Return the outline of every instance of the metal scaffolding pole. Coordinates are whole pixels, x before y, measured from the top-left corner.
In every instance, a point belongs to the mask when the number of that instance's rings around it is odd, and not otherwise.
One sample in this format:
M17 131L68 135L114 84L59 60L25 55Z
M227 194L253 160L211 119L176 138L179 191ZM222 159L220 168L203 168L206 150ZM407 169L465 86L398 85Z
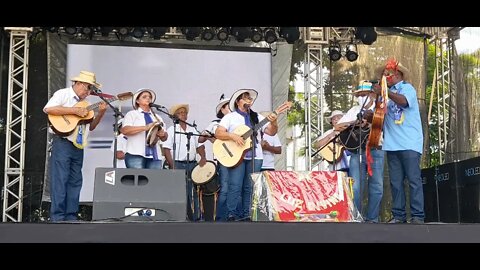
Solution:
M16 222L22 221L23 196L24 176L25 145L26 133L27 101L28 77L29 35L33 29L22 27L4 27L10 34L10 43L9 60L8 81L7 112L6 128L5 161L3 199L3 222L11 221Z

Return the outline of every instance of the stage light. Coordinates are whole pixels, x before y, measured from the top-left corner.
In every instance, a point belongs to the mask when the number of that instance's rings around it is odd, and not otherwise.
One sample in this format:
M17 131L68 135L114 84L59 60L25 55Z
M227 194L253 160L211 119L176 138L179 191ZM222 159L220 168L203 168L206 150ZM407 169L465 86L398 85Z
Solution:
M363 44L370 45L371 45L375 42L377 38L377 34L374 27L356 27L355 34L355 38L361 40Z
M281 37L282 37L286 40L288 44L292 44L297 40L300 38L300 32L298 27L282 27L279 29L279 33Z
M352 62L357 60L358 56L357 47L357 45L352 42L353 43L347 44L346 49L346 53L345 55L348 61Z
M227 27L221 27L217 29L217 38L221 41L226 41L228 39L229 35L229 28Z
M231 30L231 34L235 37L238 42L244 42L246 38L250 37L251 33L251 29L247 27L233 27Z
M119 28L118 29L118 33L122 36L124 36L128 34L129 33L129 29L126 27L121 27Z
M148 29L153 38L157 40L161 38L166 33L167 29L167 27L152 27Z
M203 27L202 30L201 35L201 39L206 41L210 41L215 37L215 33L213 29L214 28L208 27Z
M85 35L92 35L93 33L93 29L90 27L81 27L81 33Z
M197 37L199 36L201 31L200 28L201 27L182 27L181 30L187 40L192 41Z
M341 57L341 48L338 42L335 40L329 47L329 57L331 61L338 61Z
M263 37L263 34L261 28L257 27L252 27L251 30L251 37L250 37L252 41L256 43L261 41Z
M77 33L77 28L75 27L65 27L65 32L70 35L73 35Z
M277 41L277 37L275 29L270 27L271 28L265 28L264 31L264 40L268 43L270 44L275 42Z
M100 31L102 36L107 37L108 37L110 32L112 32L114 28L112 27L100 27Z
M131 33L132 36L139 39L143 37L145 32L145 29L142 27L135 27Z

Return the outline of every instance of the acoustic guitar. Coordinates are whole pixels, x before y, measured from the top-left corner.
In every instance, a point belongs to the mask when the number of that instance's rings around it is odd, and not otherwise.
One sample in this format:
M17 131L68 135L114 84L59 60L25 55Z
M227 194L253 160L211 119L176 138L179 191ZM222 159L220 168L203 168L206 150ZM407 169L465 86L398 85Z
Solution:
M387 77L383 76L381 82L381 95L377 96L375 109L370 130L369 139L367 145L369 147L379 147L381 138L381 133L383 129L384 119L385 114L387 109L388 93L386 78Z
M253 129L245 125L240 125L232 132L241 136L245 142L243 146L239 146L235 141L231 140L224 140L216 139L213 145L213 152L218 161L223 165L227 167L233 167L240 163L244 156L247 150L251 148L252 141L251 138L252 133L265 125L269 121L267 117L253 127ZM282 113L287 110L292 106L292 102L285 102L274 111L273 114L278 114Z
M48 119L50 126L55 133L61 136L67 136L71 134L75 129L78 124L89 123L93 120L94 114L93 110L97 108L103 101L94 104L88 105L88 101L84 100L74 105L73 107L80 107L88 109L88 113L84 118L74 114L60 115L55 115L49 114ZM133 92L126 92L110 98L106 99L109 103L117 100L124 100L129 99L133 97Z
M319 153L324 159L330 163L335 163L339 161L341 159L344 148L342 144L338 142L334 143L333 140L332 140L319 151Z

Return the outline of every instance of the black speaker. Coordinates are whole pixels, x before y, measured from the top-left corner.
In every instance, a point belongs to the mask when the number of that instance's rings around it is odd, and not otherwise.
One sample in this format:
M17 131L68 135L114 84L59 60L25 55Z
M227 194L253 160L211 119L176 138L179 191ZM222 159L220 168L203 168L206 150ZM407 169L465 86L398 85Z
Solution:
M460 221L467 223L480 223L480 165L480 157L476 157L471 159L458 162L457 169L458 180L459 184L460 202Z
M185 170L132 169L120 168L96 168L93 201L93 220L130 221L185 221L187 205L186 200L186 191Z
M424 200L425 222L439 222L439 218L438 213L439 213L438 202L437 184L434 176L435 168L421 169L422 182L423 186Z
M438 189L438 202L440 215L439 220L446 223L456 223L460 222L459 199L457 185L456 167L457 163L449 163L434 167L434 172L433 173L437 183Z

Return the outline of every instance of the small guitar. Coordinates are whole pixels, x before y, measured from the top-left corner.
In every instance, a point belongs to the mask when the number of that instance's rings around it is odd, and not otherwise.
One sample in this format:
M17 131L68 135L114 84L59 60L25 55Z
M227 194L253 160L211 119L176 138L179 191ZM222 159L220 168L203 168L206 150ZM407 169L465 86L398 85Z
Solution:
M227 167L233 167L239 163L244 156L246 151L250 148L252 143L251 136L253 132L259 129L265 125L269 121L267 117L253 127L253 129L245 125L240 125L232 132L240 136L244 139L245 143L243 146L240 146L235 142L231 140L224 140L216 139L213 145L213 152L218 161L223 165ZM287 110L292 106L292 102L285 102L274 111L273 114L278 114L282 113Z
M388 93L386 78L384 75L381 82L382 91L381 89L381 95L377 96L376 105L373 117L372 122L371 128L367 145L370 147L379 147L381 138L381 133L383 129L384 121L384 117L387 109Z
M89 123L93 120L94 114L93 110L97 108L102 101L94 104L88 105L88 101L84 100L74 105L73 107L80 107L88 109L88 114L84 117L80 117L74 114L70 115L54 115L48 114L48 120L50 125L53 131L57 134L61 136L67 136L71 134L75 129L78 124ZM124 100L129 99L133 97L133 92L126 92L110 98L106 99L109 103L117 100Z

